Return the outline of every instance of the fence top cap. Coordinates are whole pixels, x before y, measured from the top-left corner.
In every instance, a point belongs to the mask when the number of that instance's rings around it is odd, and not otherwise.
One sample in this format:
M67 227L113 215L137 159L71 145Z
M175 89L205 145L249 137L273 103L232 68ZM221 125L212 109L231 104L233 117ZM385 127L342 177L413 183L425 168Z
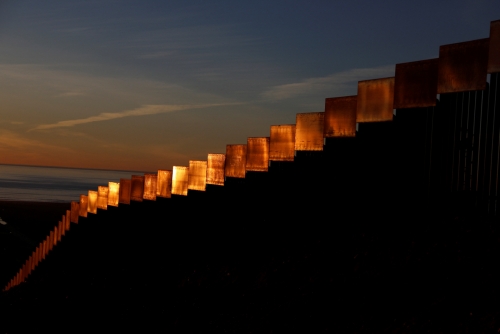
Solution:
M354 98L358 96L356 95L351 95L347 96L343 96L335 97L324 98L327 100L341 99L350 98Z
M481 43L486 41L489 40L489 37L485 37L487 38L483 38L466 41L459 42L447 44L444 44L440 46L440 50L442 48L446 48L456 46L458 46L470 44Z
M439 60L439 58L437 57L435 58L431 58L422 60L406 62L398 63L397 62L396 66L407 65L412 65L423 64L425 63Z
M364 80L358 81L358 83L373 82L379 81L383 81L387 80L394 79L394 76L389 77L379 78L374 79Z

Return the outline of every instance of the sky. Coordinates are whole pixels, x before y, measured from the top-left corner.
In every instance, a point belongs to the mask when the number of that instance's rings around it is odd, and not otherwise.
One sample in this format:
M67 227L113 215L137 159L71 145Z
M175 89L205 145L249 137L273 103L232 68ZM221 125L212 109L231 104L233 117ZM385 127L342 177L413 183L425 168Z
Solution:
M187 165L189 160L206 160L207 153L225 153L226 144L245 144L248 137L269 136L270 125L294 124L296 113L324 111L324 98L357 94L357 81L394 76L394 64L438 57L441 45L488 37L490 21L500 19L500 4L498 0L344 1L215 1L21 0L0 1L0 163L123 170L152 171Z

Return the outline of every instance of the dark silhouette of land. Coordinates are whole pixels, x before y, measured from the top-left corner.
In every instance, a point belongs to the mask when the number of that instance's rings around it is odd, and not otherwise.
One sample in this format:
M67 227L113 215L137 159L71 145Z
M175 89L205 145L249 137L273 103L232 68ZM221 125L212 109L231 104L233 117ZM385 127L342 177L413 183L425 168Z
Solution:
M343 150L328 141L324 152L300 152L293 163L272 163L269 173L247 173L246 179L227 179L225 187L209 186L206 192L190 192L189 196L140 202L108 208L79 221L24 283L1 295L2 316L1 325L5 332L25 331L29 326L64 331L82 328L120 330L135 325L142 330L196 332L273 332L285 330L359 332L493 332L499 329L500 234L496 222L455 201L432 202L413 196L397 180L399 174L382 168L392 156L376 153L382 163L360 168L367 155L352 155L355 139L342 144ZM3 203L4 219L29 238L39 241L46 236L41 229L30 229L41 221L20 213L30 212L37 217L54 216L54 225L69 205L61 209L58 204L42 205ZM1 256L21 264L26 258L5 248ZM21 324L16 319L21 315L30 321ZM328 145L336 154L329 154Z

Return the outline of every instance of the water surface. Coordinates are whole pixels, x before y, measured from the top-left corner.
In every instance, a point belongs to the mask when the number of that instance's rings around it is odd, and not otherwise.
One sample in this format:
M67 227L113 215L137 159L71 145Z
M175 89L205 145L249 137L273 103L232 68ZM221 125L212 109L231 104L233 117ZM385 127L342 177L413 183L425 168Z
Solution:
M80 194L87 194L89 190L97 190L98 185L107 186L109 182L119 182L120 178L125 178L130 179L131 175L143 175L144 172L85 169L50 167L27 166L17 165L4 165L0 164L0 200L32 201L55 202L64 202L79 201Z

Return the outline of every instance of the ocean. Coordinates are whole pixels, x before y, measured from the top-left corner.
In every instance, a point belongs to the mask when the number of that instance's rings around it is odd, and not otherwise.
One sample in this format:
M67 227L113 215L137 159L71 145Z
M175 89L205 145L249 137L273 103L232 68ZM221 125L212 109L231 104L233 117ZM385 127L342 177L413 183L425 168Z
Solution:
M20 165L4 165L0 164L0 200L28 201L47 202L64 202L79 201L80 195L88 193L88 190L97 190L98 185L107 186L110 181L115 182L119 182L120 178L125 178L130 179L132 175L143 175L145 172L129 171L119 171L88 169L49 167L28 166Z

